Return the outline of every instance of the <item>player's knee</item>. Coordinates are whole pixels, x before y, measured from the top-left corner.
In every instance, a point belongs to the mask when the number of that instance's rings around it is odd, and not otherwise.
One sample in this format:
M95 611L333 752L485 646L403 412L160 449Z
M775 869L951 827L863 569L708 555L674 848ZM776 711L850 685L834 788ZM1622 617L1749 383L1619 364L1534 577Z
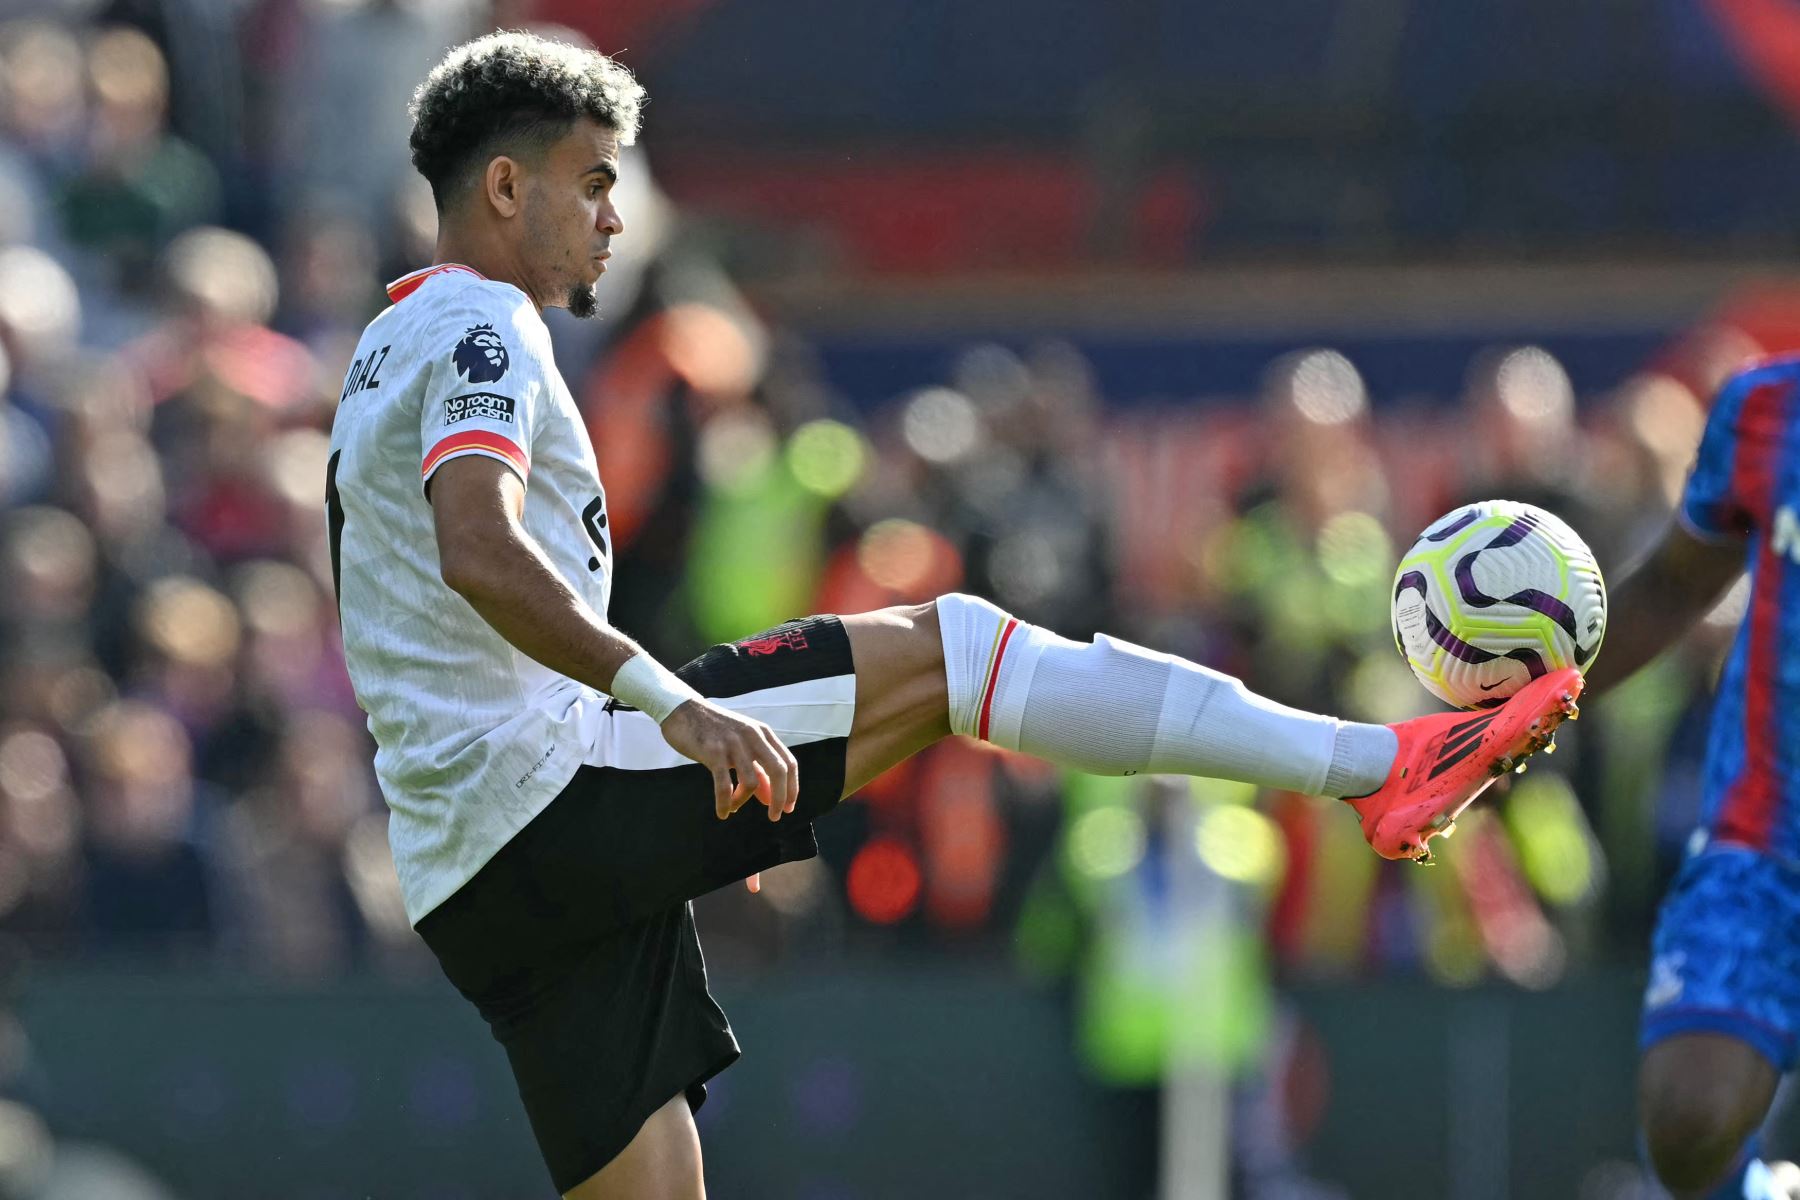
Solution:
M915 674L933 680L941 679L943 672L943 647L938 602L934 600L915 605L903 606L891 610L907 631L908 658Z
M846 626L880 640L883 652L918 670L940 668L943 654L939 608L940 599L911 605L899 605L844 618Z
M913 625L922 643L935 648L935 652L940 658L942 653L942 642L939 606L942 597L914 606L905 606L903 610Z
M897 606L840 618L850 639L859 680L858 706L863 708L865 683L870 693L894 696L923 691L942 693L945 675L944 652L937 601Z
M1680 1081L1667 1075L1653 1076L1647 1073L1639 1088L1646 1148L1654 1170L1664 1186L1681 1196L1702 1194L1721 1179L1733 1165L1747 1138L1756 1130L1762 1118L1761 1111L1750 1111L1744 1095L1727 1081L1709 1079L1701 1072Z

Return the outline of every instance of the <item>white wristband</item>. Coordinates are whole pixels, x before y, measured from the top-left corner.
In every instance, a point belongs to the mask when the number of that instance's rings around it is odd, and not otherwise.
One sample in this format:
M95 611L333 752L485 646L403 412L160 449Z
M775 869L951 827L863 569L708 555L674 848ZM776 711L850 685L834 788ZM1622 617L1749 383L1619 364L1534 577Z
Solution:
M646 653L640 651L627 661L617 670L610 689L612 695L622 702L648 714L660 725L677 707L690 700L701 698L696 691Z

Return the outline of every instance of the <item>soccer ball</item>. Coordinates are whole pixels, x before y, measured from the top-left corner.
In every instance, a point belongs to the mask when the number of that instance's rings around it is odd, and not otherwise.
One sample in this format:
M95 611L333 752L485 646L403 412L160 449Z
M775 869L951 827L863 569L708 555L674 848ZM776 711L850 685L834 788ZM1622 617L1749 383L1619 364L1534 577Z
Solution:
M1542 509L1518 502L1495 500L1470 504L1449 513L1427 528L1399 565L1394 583L1392 617L1396 644L1421 683L1434 695L1459 708L1492 707L1547 671L1573 666L1585 671L1595 659L1606 629L1606 598L1603 578L1591 550L1563 520Z

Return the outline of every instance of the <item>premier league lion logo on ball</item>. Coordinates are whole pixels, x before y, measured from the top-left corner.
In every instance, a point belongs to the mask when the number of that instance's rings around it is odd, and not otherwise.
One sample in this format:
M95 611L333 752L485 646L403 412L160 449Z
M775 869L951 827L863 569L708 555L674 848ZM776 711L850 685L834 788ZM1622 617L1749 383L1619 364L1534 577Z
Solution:
M508 353L502 341L491 325L483 324L470 328L455 347L453 358L458 373L472 383L494 382L502 378L510 366Z

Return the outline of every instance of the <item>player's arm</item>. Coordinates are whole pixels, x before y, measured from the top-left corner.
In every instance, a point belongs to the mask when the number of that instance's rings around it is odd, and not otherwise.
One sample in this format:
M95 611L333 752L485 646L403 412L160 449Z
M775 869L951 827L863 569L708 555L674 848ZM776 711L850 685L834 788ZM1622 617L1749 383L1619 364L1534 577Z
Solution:
M1587 692L1593 696L1628 678L1673 644L1716 604L1745 568L1745 552L1742 540L1702 540L1678 520L1672 520L1653 548L1631 565L1610 590L1606 641L1594 667L1586 674Z
M1613 587L1606 645L1587 678L1590 694L1626 679L1669 646L1709 610L1744 569L1748 538L1768 517L1767 483L1788 426L1789 367L1772 371L1753 367L1728 380L1714 402L1674 520L1653 548Z
M442 579L513 646L550 669L636 705L660 719L662 734L673 748L709 768L714 778L716 812L723 819L756 793L767 803L771 821L795 807L798 785L798 761L766 725L708 702L688 689L600 616L560 576L522 522L526 485L512 468L491 456L465 455L440 464L431 478L428 498L432 506Z

